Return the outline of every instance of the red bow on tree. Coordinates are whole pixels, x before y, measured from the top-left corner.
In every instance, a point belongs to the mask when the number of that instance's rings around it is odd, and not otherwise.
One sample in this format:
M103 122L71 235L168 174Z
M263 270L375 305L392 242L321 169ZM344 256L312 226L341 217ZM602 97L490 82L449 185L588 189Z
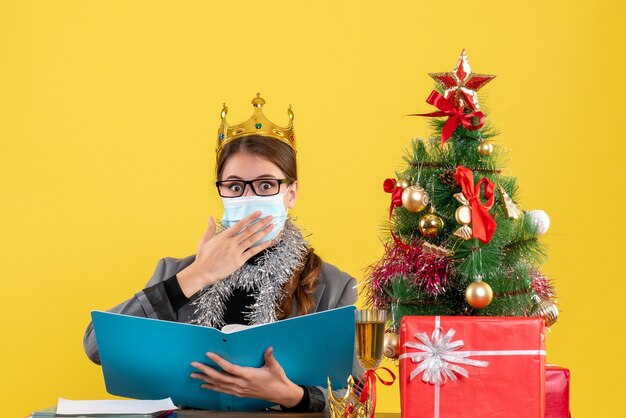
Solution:
M394 206L402 206L402 197L403 189L397 185L396 179L390 178L384 181L383 187L385 192L392 194L392 198L390 208L390 219L392 214Z
M394 207L402 206L402 197L403 189L399 187L395 179L389 178L384 181L383 186L385 192L392 194L391 202L389 212L389 219L391 219L393 212ZM412 247L405 245L392 231L390 231L392 237L398 246L408 249Z
M479 111L468 113L465 112L463 107L459 108L455 107L453 103L436 91L432 91L426 102L437 107L440 111L424 114L411 114L408 116L442 117L447 116L449 117L442 129L442 144L444 144L452 135L456 128L460 125L469 130L479 130L484 124L485 117L483 113Z
M457 182L462 188L462 192L471 207L472 219L472 236L479 239L483 243L488 243L492 238L496 230L496 223L489 211L492 207L494 203L494 194L495 184L486 178L482 178L474 187L474 176L472 170L460 165L456 169L455 177ZM483 204L480 197L481 191L481 187L484 182L485 188L484 197L487 201Z

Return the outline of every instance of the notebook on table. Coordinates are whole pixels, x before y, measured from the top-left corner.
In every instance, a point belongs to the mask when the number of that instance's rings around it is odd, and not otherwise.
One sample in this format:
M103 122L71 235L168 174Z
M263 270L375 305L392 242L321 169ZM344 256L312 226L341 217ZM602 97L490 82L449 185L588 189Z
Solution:
M173 416L173 412L177 409L170 399L152 400L70 400L59 397L57 405L42 410L36 411L30 416L33 418L56 418L69 417L82 418L90 417L97 418L164 418L168 416Z

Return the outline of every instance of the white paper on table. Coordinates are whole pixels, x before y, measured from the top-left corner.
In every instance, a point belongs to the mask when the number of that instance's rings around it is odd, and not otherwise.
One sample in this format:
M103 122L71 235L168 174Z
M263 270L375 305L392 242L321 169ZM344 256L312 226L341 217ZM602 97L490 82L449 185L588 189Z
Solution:
M177 409L170 398L158 400L70 400L59 398L56 413L69 415L72 414L148 414L161 411L173 410Z

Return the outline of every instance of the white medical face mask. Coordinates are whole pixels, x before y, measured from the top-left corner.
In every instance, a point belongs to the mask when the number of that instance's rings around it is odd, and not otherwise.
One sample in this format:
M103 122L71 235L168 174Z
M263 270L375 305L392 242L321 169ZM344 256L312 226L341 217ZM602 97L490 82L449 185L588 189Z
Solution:
M284 197L290 186L284 191L286 192L270 196L244 196L233 198L222 198L222 202L224 207L224 213L222 219L222 226L229 228L242 219L256 211L262 212L262 218L270 215L274 216L271 222L274 226L273 230L253 245L255 246L273 239L279 234L282 229L287 218L287 211L284 204Z

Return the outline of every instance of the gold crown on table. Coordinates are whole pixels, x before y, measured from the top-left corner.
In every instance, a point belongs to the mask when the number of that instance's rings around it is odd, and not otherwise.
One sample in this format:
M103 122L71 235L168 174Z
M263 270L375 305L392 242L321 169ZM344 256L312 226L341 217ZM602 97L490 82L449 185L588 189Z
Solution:
M367 418L371 413L373 409L373 405L370 397L364 402L360 402L358 396L355 391L355 386L353 377L349 375L348 382L347 393L341 398L336 398L332 390L331 381L330 377L328 377L328 399L330 415L331 418Z
M296 150L295 135L293 124L294 115L290 105L287 111L289 118L289 124L285 127L280 126L271 122L264 114L262 108L265 105L265 101L258 92L257 95L251 102L254 108L253 114L249 119L242 123L237 125L229 125L226 119L228 108L224 102L221 114L221 123L218 132L218 137L216 149L216 155L219 155L224 146L228 143L237 138L249 135L257 135L274 138L290 146L294 151Z

